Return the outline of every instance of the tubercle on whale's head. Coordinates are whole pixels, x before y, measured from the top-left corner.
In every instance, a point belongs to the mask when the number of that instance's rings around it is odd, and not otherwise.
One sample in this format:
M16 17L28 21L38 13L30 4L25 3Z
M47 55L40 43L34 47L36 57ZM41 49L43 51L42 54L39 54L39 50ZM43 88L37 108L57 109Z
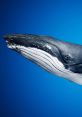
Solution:
M19 38L24 39L24 38L31 39L37 38L40 37L40 36L32 34L7 34L2 37L5 39L15 39Z
M36 39L39 39L41 37L37 35L27 34L13 34L7 35L9 34L3 36L5 37L3 37L6 41L7 42L10 44L13 43L11 44L23 45L21 46L25 45L23 46L28 46L29 44L30 43Z

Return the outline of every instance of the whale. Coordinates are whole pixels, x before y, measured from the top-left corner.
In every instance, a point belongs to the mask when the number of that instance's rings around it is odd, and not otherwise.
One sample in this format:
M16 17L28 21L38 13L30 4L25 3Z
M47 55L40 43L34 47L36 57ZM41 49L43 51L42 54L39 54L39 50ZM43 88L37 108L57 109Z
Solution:
M42 35L28 34L8 34L4 36L4 38L7 44L7 47L19 53L28 59L41 67L47 71L51 73L60 77L76 83L80 85L82 85L82 45L65 41L61 40L51 36Z

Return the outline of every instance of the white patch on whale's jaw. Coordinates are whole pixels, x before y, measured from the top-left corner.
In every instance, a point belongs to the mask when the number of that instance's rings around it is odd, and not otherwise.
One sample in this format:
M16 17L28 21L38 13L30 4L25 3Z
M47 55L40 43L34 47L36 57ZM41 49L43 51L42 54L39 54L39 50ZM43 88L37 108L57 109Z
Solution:
M7 40L7 47L11 49L16 49L16 46L18 45L14 44L9 44Z
M64 65L56 58L58 57L55 57L44 51L36 48L31 47L27 47L16 45L9 45L11 46L7 46L12 49L16 49L20 51L22 55L31 60L37 64L42 67L46 70L50 72L59 76L64 77L64 78L77 83L81 85L82 85L82 75L77 73L74 73L69 70L65 69Z

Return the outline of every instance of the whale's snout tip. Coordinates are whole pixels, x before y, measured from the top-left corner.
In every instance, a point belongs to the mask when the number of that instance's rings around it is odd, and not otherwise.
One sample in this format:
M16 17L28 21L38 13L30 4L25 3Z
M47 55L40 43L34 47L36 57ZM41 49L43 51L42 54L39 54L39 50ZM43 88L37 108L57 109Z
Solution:
M3 39L6 40L8 40L9 36L7 35L3 35Z
M14 37L15 39L14 35L11 35L7 34L3 36L3 37L7 44L7 47L10 48L15 44L14 41Z
M14 36L10 35L4 35L3 38L8 41L10 40L14 40L13 39Z

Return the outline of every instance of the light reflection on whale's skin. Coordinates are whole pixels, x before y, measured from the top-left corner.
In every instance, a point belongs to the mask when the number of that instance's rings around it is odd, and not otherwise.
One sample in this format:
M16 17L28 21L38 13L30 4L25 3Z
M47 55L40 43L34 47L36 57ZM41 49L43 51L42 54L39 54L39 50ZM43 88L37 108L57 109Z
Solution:
M75 44L67 42L62 41L49 36L44 36L29 34L21 34L23 35L17 34L13 34L15 35L5 35L4 38L6 40L8 47L9 48L16 51L24 56L37 64L46 70L52 73L67 79L71 81L75 82L82 85L82 45Z

